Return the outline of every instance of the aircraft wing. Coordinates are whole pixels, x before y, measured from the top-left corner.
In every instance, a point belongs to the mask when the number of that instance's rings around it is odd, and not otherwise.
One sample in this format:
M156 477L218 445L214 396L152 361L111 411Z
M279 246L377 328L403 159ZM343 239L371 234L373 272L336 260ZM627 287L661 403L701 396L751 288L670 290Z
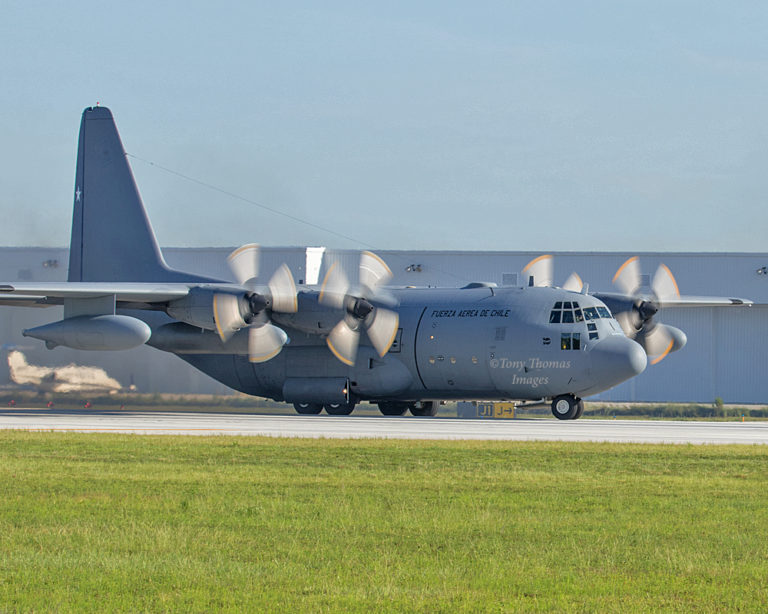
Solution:
M677 307L713 307L736 306L752 306L754 302L748 299L732 297L700 296L679 296L677 297L665 297L661 300L661 304L664 308ZM592 295L601 300L605 299L621 301L625 300L633 298L628 295L616 293L605 293L597 292Z
M96 298L113 295L117 303L148 304L164 303L187 296L193 287L205 287L214 290L238 290L240 286L233 284L158 283L92 282L54 282L24 283L0 283L0 305L41 307L62 305L65 299L81 299Z
M678 298L664 298L662 302L663 308L674 307L708 307L731 306L752 306L754 302L748 299L704 296L681 296Z

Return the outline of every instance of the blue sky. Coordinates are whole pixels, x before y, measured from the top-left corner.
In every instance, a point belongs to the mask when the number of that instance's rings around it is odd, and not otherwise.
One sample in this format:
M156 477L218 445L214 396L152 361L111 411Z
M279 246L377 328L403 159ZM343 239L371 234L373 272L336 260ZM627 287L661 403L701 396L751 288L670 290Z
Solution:
M137 181L162 246L261 244L396 249L695 251L768 251L768 4L757 2L479 2L165 3L21 2L7 0L0 5L0 209L3 245L67 245L69 237L77 133L81 109L99 102L113 110L127 152L157 165L131 160ZM262 210L254 201L357 239L352 241ZM157 164L251 200L250 204L161 170Z

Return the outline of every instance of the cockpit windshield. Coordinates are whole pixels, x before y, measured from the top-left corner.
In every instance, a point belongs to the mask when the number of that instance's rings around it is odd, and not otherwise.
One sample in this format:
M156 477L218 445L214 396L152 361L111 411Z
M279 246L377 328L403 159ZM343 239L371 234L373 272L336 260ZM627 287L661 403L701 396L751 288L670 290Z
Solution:
M553 324L564 323L572 323L585 321L597 320L602 318L611 320L612 316L607 308L603 306L580 308L579 303L575 301L557 301L550 313L549 323Z

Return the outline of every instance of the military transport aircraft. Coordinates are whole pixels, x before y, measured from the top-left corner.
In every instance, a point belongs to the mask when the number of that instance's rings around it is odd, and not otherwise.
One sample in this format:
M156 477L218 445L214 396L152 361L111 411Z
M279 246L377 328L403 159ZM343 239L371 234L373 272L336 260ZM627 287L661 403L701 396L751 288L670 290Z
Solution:
M528 264L524 287L499 287L486 283L472 283L461 288L386 288L392 274L386 264L372 252L362 252L357 284L351 284L346 272L332 265L319 286L297 286L285 264L265 284L258 276L258 247L249 244L233 252L228 260L237 284L174 270L166 266L148 219L110 111L102 106L83 111L79 138L68 281L60 283L9 283L0 285L0 305L63 306L63 320L24 331L23 335L43 340L50 349L58 345L85 350L123 350L145 344L172 353L221 382L239 391L292 403L298 413L346 415L361 401L376 403L384 415L435 415L440 400L547 400L558 419L577 419L584 409L581 398L599 393L643 372L649 355L658 358L685 345L684 332L653 320L661 304L731 305L744 303L737 299L681 297L670 271L661 266L650 288L643 288L636 258L626 262L614 278L622 293L591 295L574 275L563 289L551 286L551 257L544 256Z

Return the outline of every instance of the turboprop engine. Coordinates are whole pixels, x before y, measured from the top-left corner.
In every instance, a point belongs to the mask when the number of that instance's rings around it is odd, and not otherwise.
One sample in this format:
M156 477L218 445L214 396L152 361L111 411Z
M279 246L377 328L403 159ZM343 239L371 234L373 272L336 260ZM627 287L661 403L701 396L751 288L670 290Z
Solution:
M272 323L271 313L295 313L297 309L297 294L292 274L284 263L270 279L266 287L257 285L259 265L259 247L254 244L247 244L232 252L228 258L228 263L238 284L201 286L192 288L186 297L171 302L166 310L171 317L200 328L216 331L222 342L227 342L238 330L248 329L248 354L250 362L264 362L277 355L288 340L287 334Z

